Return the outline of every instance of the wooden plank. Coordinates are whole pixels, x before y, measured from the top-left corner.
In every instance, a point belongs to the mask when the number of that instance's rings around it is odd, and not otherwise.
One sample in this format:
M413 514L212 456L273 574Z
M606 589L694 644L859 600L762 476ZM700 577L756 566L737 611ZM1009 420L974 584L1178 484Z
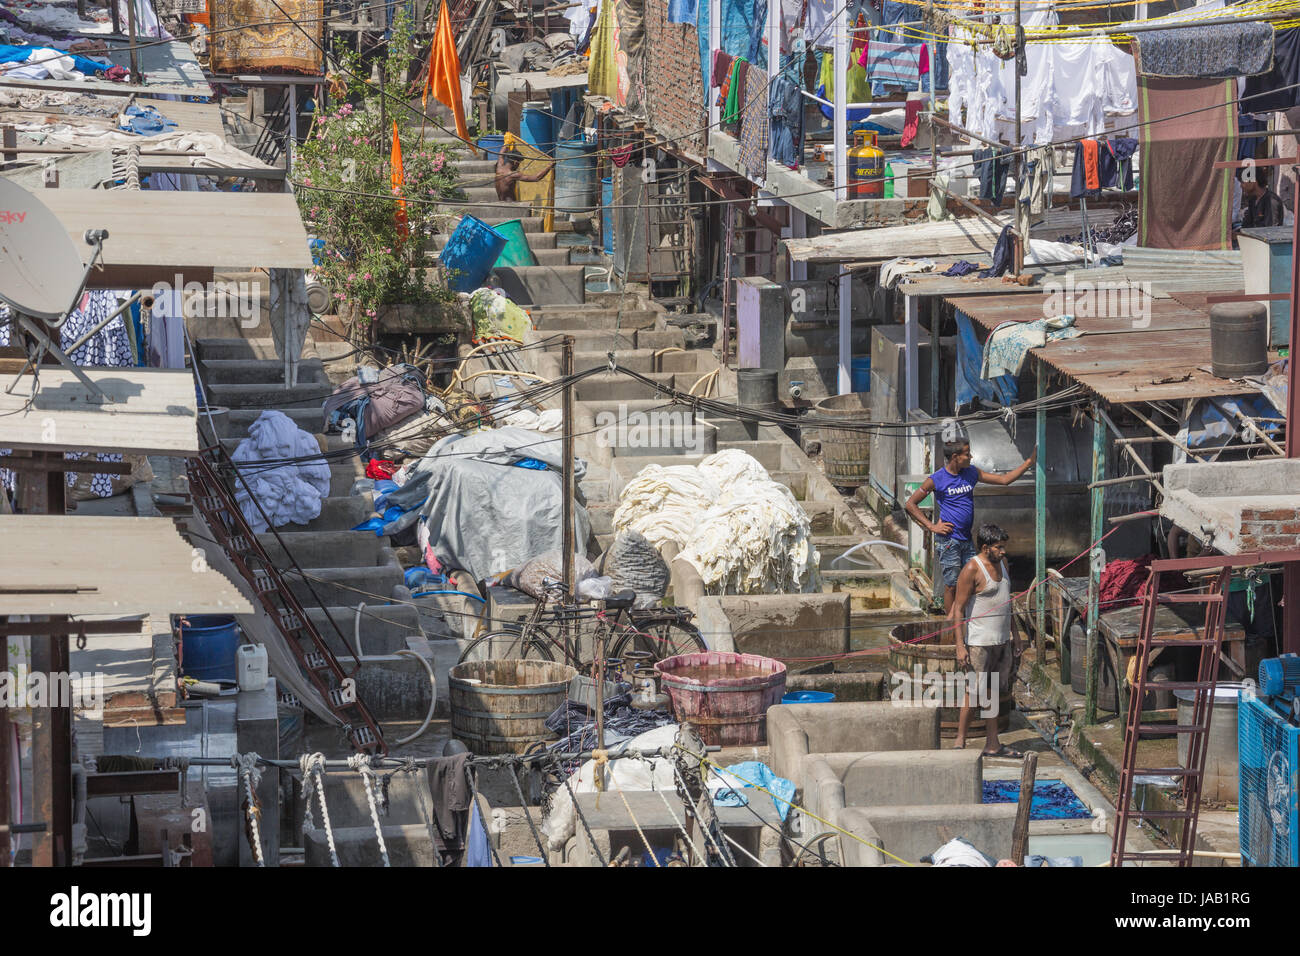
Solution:
M17 381L11 394L0 388L0 447L23 450L98 452L187 457L198 453L196 394L191 373L184 371L144 369L84 369L86 375L115 401L110 405L88 405L85 388L67 369L44 368L38 379L28 374ZM12 380L3 382L6 389Z
M160 615L186 613L251 614L252 606L226 577L208 567L177 532L171 519L19 515L0 518L0 533L6 545L0 549L0 615L27 614L43 615L126 614L147 612Z
M137 288L157 282L173 282L178 271L190 281L192 271L253 266L264 268L309 269L312 264L305 231L292 193L206 193L202 192L46 189L39 198L61 221L83 256L89 252L83 237L87 229L108 229L109 237L104 243L104 273L127 267L156 277L147 282L108 288Z

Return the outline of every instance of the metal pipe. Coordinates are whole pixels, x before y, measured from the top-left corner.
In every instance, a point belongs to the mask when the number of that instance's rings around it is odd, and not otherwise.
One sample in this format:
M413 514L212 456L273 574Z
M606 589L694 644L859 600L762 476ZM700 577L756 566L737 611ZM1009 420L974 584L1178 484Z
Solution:
M1034 470L1035 498L1035 581L1043 583L1046 579L1046 470L1043 463L1046 457L1046 424L1047 366L1043 361L1037 361L1036 373L1035 443L1038 456ZM1044 588L1040 586L1035 589L1035 647L1037 659L1040 664L1045 662L1046 597Z
M1098 645L1099 590L1102 550L1095 544L1089 562L1086 645L1087 649L1087 670L1084 720L1086 725L1096 724L1100 660ZM1105 427L1098 402L1093 402L1093 431L1090 539L1094 543L1101 538L1104 513L1104 487L1098 487L1105 474Z
M490 765L514 762L525 764L552 760L587 760L593 757L593 750L573 752L471 757L470 762L481 765ZM669 746L655 749L614 749L608 755L609 759L659 757L670 757L675 753L676 747ZM188 765L200 767L231 767L231 757L209 757L188 757ZM297 759L275 759L258 756L257 764L295 771L301 767ZM371 759L371 766L377 769L400 769L406 765L407 758L395 757L383 757ZM326 759L323 764L325 770L350 770L348 759ZM423 767L441 757L421 757L410 760L417 767ZM715 753L721 751L721 746L709 745L704 748L705 752Z

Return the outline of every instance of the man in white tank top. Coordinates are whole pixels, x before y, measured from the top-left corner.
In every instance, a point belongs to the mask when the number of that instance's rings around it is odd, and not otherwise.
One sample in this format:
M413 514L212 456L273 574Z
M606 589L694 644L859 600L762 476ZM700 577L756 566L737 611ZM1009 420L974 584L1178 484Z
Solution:
M980 697L988 702L992 712L984 711L986 739L983 751L985 756L1020 758L1020 753L1000 743L997 726L999 699L1004 690L1009 690L1014 679L1014 664L1019 659L1022 645L1012 610L1012 595L1005 560L1007 533L996 525L986 524L980 527L976 536L977 552L959 574L950 619L953 623L958 668L975 673L980 683ZM964 748L967 731L975 709L969 692L961 709L955 747Z

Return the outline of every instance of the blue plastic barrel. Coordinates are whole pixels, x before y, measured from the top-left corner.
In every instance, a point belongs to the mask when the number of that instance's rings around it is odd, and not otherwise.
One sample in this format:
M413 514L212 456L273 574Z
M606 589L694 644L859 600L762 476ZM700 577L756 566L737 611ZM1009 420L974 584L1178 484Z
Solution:
M219 615L192 615L187 617L180 627L182 650L182 674L202 681L237 681L236 653L239 643L237 627L234 617Z
M503 135L488 135L479 138L476 142L476 146L483 152L483 158L495 162L504 148L504 144L505 140Z
M603 249L606 254L612 255L614 251L613 213L614 195L613 180L611 176L601 179L602 187L601 195L602 213L601 217L603 238Z
M475 217L465 216L450 237L440 255L440 260L447 271L449 289L458 292L471 292L483 285L508 241L507 237L502 235L490 226Z
M785 693L782 698L782 704L801 704L834 702L835 697L834 693L805 690L798 690Z
M524 103L521 111L520 128L520 137L524 142L549 155L555 155L555 122L551 113L549 102Z
M851 383L853 392L870 392L871 360L870 355L861 357L856 357L851 360Z
M589 214L596 208L597 200L596 184L597 180L597 164L594 144L587 144L581 137L557 144L555 152L554 206L557 212L583 214Z

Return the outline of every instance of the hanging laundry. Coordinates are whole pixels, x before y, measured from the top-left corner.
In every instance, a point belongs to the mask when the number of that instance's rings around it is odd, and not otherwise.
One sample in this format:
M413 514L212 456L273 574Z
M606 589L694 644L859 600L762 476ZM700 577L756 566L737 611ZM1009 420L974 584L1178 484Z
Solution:
M768 98L769 87L767 75L757 68L747 70L745 101L741 115L739 157L742 166L750 179L761 182L766 181L768 151L770 131L770 122Z
M922 100L909 98L906 103L904 126L900 142L901 148L907 148L915 141L919 128L919 120L922 104Z
M1215 161L1236 159L1236 80L1140 78L1138 83L1142 91L1139 136L1144 159L1140 169L1138 245L1174 249L1229 249L1233 240L1231 227L1234 178L1212 168Z
M1018 201L1027 205L1029 214L1040 214L1047 211L1052 201L1055 170L1055 150L1051 147L1035 147L1025 152L1022 159L1024 171L1023 182L1018 184L1017 197Z
M711 86L718 88L724 88L730 77L734 57L722 50L715 50L713 56L711 75Z
M1272 112L1283 112L1300 104L1300 27L1275 31L1273 66L1265 73L1245 78L1241 109L1255 113Z
M774 79L769 89L769 106L771 121L769 155L772 160L792 168L798 168L801 160L803 140L803 96L797 83L783 72Z
M1073 315L1061 315L1028 322L1003 322L994 329L985 344L981 377L987 379L1005 375L1019 375L1026 355L1031 349L1040 348L1049 342L1075 338L1083 334L1083 330L1075 327Z
M1274 63L1274 28L1267 22L1243 22L1239 23L1192 27L1136 33L1137 72L1141 75L1175 78L1185 77L1218 78L1261 75L1272 70Z
M428 64L428 74L422 102L427 104L428 97L431 92L435 100L450 108L453 114L457 136L463 140L469 139L464 113L464 104L460 79L461 72L451 20L446 1L442 0L435 34L432 42Z
M1013 261L1013 229L1012 225L1006 225L1001 231L995 245L992 265L979 273L980 278L1000 277L1010 269Z
M667 18L669 23L682 23L695 25L698 15L698 0L669 0Z
M850 61L846 76L846 102L851 103L867 102L872 96L865 69ZM833 54L827 52L822 55L819 85L815 95L833 103L835 86L835 70ZM869 108L847 110L847 118L849 122L860 122L872 114ZM833 108L819 103L822 114L829 119L833 119Z
M1018 400L1018 382L1016 376L1006 375L987 379L981 376L983 360L983 347L979 341L972 322L965 313L956 310L955 315L957 326L957 360L955 368L955 402L958 407L970 404L978 398L991 405L1010 406Z
M742 76L747 70L747 61L742 57L736 59L733 63L731 75L726 88L726 95L721 115L721 123L726 124L733 124L739 121L742 102L742 91L744 84Z
M1000 148L990 148L977 151L974 155L975 171L980 183L979 199L1000 203L1004 192L1009 165L1009 161L1002 156L1008 151Z
M925 47L919 44L873 41L870 50L870 57L867 63L867 75L873 84L873 94L878 85L914 89L918 88L921 69L921 60Z

